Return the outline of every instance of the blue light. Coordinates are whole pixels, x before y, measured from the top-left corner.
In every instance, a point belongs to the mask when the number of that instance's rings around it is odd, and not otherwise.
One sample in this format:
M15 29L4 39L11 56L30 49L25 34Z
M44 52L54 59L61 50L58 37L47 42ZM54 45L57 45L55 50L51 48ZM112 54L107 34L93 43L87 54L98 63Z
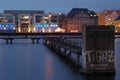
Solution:
M53 27L52 23L50 26Z
M59 25L55 24L51 24L50 26L53 27L57 27Z
M57 27L58 27L57 23L56 26Z
M4 24L0 24L0 27L4 27Z
M6 27L14 27L14 25L12 24L6 24Z
M49 27L49 25L48 24L44 24L44 27Z
M37 27L40 27L42 25L38 24Z
M42 27L42 24L35 24L35 27Z

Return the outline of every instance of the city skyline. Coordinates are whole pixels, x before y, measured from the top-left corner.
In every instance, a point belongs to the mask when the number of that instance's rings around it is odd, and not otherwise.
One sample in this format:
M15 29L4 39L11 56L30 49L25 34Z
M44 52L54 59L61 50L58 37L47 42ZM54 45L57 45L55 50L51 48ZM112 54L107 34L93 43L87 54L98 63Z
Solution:
M42 1L44 0L18 0L20 1L14 0L2 0L0 4L0 12L4 12L2 11L7 9L8 10L44 10L46 12L52 12L59 13L57 12L67 13L73 8L87 8L96 12L103 11L101 10L108 9L119 9L119 3L120 1L111 1L107 0L103 1L93 0L95 1L81 0L72 0L68 1L62 0L51 0L53 1L48 0Z

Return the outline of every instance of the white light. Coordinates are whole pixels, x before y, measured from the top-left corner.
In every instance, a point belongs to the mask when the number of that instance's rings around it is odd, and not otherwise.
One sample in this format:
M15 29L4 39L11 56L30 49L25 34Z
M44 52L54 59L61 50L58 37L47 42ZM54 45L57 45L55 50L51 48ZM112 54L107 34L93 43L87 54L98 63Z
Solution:
M23 19L28 19L30 17L28 16L24 16Z
M62 13L59 13L60 16Z
M44 17L44 19L48 19L48 17Z
M53 27L52 23L50 26Z
M4 27L4 30L6 30L6 27Z
M36 30L35 26L33 30L36 31Z
M56 28L58 26L56 23Z
M89 15L92 16L94 15Z

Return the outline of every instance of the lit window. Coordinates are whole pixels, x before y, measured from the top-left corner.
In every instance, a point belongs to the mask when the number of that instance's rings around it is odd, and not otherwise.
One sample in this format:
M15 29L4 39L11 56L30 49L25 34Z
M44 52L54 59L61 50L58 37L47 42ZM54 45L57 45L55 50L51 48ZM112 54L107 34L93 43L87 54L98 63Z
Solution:
M29 16L24 16L23 19L29 19Z
M89 15L92 16L94 15Z
M4 30L6 30L6 27L4 27Z
M109 21L112 21L110 20L112 19L108 18Z

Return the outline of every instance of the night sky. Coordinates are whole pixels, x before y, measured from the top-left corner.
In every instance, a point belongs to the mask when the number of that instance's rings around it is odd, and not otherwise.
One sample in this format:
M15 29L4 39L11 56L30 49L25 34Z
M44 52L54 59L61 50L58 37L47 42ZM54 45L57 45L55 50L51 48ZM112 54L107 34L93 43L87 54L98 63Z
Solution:
M1 1L0 4L0 12L1 12L6 9L19 10L44 10L46 12L52 12L59 13L57 12L67 13L73 8L87 8L91 10L94 10L96 12L101 11L105 9L120 9L120 0L0 0Z

